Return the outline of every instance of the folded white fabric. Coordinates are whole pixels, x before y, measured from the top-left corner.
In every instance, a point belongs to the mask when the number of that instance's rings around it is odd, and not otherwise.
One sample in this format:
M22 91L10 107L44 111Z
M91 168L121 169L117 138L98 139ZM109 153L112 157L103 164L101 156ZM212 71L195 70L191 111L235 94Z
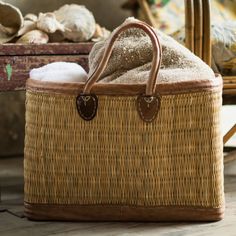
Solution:
M75 63L61 62L53 62L55 63L51 63L39 68L31 70L30 73L30 78L36 80L44 81L59 82L84 82L87 80L88 76L86 71L79 65Z

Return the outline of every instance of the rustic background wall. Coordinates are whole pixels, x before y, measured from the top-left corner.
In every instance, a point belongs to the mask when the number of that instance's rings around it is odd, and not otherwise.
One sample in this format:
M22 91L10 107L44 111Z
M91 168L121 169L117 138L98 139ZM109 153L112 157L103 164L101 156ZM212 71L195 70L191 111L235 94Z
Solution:
M23 154L24 138L24 128L25 120L24 122L25 110L24 106L25 100L25 92L11 92L9 93L0 93L0 156L9 156ZM16 6L22 11L23 15L27 13L32 13L47 12L52 11L57 9L63 5L73 3L85 5L89 10L93 12L96 20L99 24L106 27L111 30L115 27L122 23L126 17L128 17L130 13L121 9L121 5L126 0L73 0L12 0L6 0L5 2L12 4Z
M0 156L10 156L19 155L23 154L24 141L25 111L25 92L9 92L7 93L0 93Z

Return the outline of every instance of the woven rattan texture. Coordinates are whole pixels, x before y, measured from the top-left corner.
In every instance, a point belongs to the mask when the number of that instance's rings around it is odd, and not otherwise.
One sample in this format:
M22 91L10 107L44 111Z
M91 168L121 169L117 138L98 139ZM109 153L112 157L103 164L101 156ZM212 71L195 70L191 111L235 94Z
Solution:
M98 114L92 121L88 122L81 119L77 112L75 100L75 96L70 95L38 93L28 91L26 103L25 175L25 201L32 203L71 204L102 204L152 206L197 206L218 208L222 206L224 200L223 191L223 176L222 137L220 131L220 120L221 92L214 91L162 96L160 111L156 120L149 124L141 120L138 114L136 106L136 97L114 96L99 96Z

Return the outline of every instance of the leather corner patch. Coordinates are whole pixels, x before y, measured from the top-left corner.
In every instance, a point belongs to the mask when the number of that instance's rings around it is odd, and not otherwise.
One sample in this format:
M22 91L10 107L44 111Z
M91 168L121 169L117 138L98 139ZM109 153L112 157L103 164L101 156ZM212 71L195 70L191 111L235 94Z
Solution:
M146 122L152 122L157 116L160 109L161 101L161 100L160 96L154 95L156 96L150 96L140 95L137 99L137 106L138 112L142 120L143 120Z
M98 104L98 99L96 95L92 94L87 95L83 94L81 95L79 95L76 100L76 104L78 112L82 119L87 120L85 121L89 121L91 120L96 116Z

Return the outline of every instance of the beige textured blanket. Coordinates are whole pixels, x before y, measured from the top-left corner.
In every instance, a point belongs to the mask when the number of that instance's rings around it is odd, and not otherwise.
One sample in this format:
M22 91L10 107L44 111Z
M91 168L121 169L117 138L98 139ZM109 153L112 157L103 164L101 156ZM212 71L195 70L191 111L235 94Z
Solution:
M100 82L119 83L144 83L148 78L151 66L152 56L152 46L151 41L147 35L142 30L134 28L126 31L122 33L116 42L113 52L106 69L100 79ZM156 31L159 37L162 47L163 54L161 68L158 77L158 83L169 83L190 80L210 80L215 78L213 71L200 59L183 46L173 39L157 30ZM103 54L106 42L100 42L95 44L90 54L89 58L90 74L94 71ZM127 21L135 21L135 18L128 18Z

